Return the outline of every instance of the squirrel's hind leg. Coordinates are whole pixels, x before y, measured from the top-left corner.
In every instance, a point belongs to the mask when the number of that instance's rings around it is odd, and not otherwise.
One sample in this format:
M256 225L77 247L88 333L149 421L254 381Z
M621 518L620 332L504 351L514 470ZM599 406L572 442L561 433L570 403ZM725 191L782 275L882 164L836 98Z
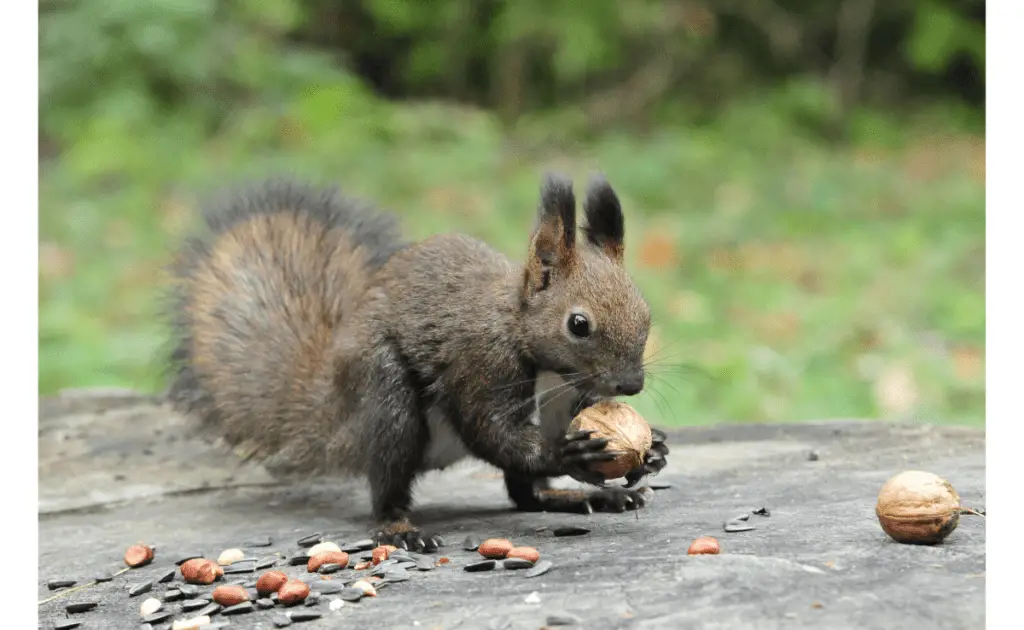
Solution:
M604 487L593 490L568 490L552 489L547 478L530 478L505 471L505 482L508 495L519 511L538 512L555 512L589 514L595 512L620 512L639 509L648 504L653 493L644 489L637 490L618 487Z
M355 412L364 428L365 452L373 454L367 461L367 472L370 484L373 515L376 524L370 535L378 545L392 545L403 549L432 552L443 542L439 537L426 534L410 522L408 515L412 505L412 488L423 458L423 446L426 442L426 429L419 415L416 394L401 370L395 352L386 346L381 345L367 358L365 378L354 380L364 389L358 399L363 401L362 408Z

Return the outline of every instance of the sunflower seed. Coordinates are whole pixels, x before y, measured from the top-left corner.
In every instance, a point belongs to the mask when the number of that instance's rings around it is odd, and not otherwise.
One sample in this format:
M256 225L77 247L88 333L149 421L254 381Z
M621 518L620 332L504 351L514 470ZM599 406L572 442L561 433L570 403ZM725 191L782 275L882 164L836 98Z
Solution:
M167 583L172 581L174 577L177 572L174 568L166 572L159 577L156 581L158 583Z
M496 561L492 559L482 561L469 564L463 567L466 572L475 572L488 571L494 569L496 565Z
M86 612L95 608L98 606L98 602L94 601L85 601L79 602L70 603L65 606L65 610L69 613L77 613Z
M179 589L175 588L176 589L169 589L164 593L163 597L163 601L167 602L171 602L179 600L183 598L184 594Z
M275 565L279 558L275 556L268 556L261 559L256 563L255 568L257 570L261 570L269 568Z
M534 567L534 563L522 558L508 558L503 561L503 567L507 570L525 569Z
M358 588L344 588L338 592L338 595L342 600L352 602L358 602L364 595L363 590Z
M93 578L95 582L100 583L104 583L112 581L114 577L114 575L110 573L105 573Z
M53 580L50 580L47 584L49 590L57 590L57 589L70 587L76 584L76 580L64 579L57 579Z
M418 570L423 571L430 571L434 569L433 560L429 558L425 557L421 557L416 559L415 566Z
M254 607L252 601L247 601L222 609L221 614L229 616L232 615L248 613L253 611Z
M318 611L308 611L298 610L292 612L290 616L293 622L299 622L312 621L322 617L322 613Z
M181 603L182 610L186 611L190 611L195 610L202 608L210 603L208 599L191 599L185 601Z
M306 548L311 547L321 542L323 537L322 533L318 532L305 537L298 540L297 543L298 546Z
M373 540L369 539L364 539L342 546L342 550L348 553L355 553L372 549L375 547Z
M70 630L79 627L83 621L77 620L67 619L56 622L54 626L54 630Z
M184 596L192 598L196 597L199 593L199 588L195 585L185 584L181 584L176 587Z
M476 551L480 544L478 540L472 536L467 536L462 545L462 549L466 551Z
M153 585L153 581L148 581L146 582L138 583L132 586L129 590L129 597L134 597L148 592L152 589Z
M255 560L244 560L246 561L237 562L223 568L225 575L232 574L249 573L255 571Z
M260 598L255 601L256 606L262 609L269 609L274 608L275 602L268 598Z
M304 606L311 607L316 605L320 602L321 594L315 591L311 591L308 595L304 601Z
M528 570L524 573L524 577L529 578L537 577L549 571L553 567L553 563L548 560L540 560L533 568Z
M653 490L663 490L672 488L674 486L668 482L648 481L647 486Z
M159 623L174 616L174 612L169 610L165 610L152 613L143 617L143 622L155 624Z
M344 588L343 584L339 581L331 580L317 580L309 584L311 590L324 594L331 594L341 592Z
M565 613L558 614L553 614L546 617L546 626L560 626L577 625L580 621L579 617Z
M553 530L553 535L557 537L570 536L576 536L588 534L592 530L577 526L567 526L563 527L560 527Z
M335 563L328 563L320 566L317 573L324 574L329 574L334 573L342 569L342 565Z
M753 511L753 514L766 517L770 517L771 514L768 508L762 507Z
M756 529L754 525L734 520L724 523L723 528L726 533L735 533L749 531Z
M197 614L197 616L206 616L208 617L216 614L222 610L222 607L219 603L211 602L200 610Z
M309 556L305 553L300 553L300 554L293 556L289 558L287 564L290 566L295 566L304 565L308 564Z

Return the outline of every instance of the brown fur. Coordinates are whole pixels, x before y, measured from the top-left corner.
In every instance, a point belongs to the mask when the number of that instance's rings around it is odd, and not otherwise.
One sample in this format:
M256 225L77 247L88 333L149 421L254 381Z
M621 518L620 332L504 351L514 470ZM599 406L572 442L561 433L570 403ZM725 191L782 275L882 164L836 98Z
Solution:
M569 473L574 465L528 421L533 412L534 380L540 371L555 371L580 381L565 392L580 402L617 394L622 383L642 383L643 350L649 326L649 309L622 265L621 211L612 189L600 179L588 188L586 240L576 239L575 202L569 181L552 177L543 187L537 225L529 239L525 264L516 265L484 243L463 235L439 235L411 245L401 241L393 218L327 191L288 182L272 182L205 208L207 231L187 241L175 264L173 376L169 398L245 456L256 458L277 474L365 473L369 478L376 516L386 537L414 537L417 531L404 528L414 478L428 467L444 467L446 461L428 461L428 446L437 439L429 419L441 418L469 453L502 468L513 480L509 493L519 503L532 481ZM573 312L584 313L592 326L589 338L569 335L566 321Z

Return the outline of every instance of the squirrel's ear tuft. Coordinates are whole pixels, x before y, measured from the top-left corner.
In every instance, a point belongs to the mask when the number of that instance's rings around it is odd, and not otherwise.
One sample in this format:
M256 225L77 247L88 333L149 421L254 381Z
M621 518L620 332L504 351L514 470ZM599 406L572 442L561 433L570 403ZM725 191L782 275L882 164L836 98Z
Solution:
M527 265L527 283L534 292L547 288L553 270L569 268L575 255L576 224L576 203L571 180L561 174L550 173L545 176L541 189L541 197L536 226L532 234Z
M588 242L599 248L613 260L619 263L623 262L624 242L624 220L619 199L609 182L601 175L593 175L589 181L584 208L586 219L585 232Z

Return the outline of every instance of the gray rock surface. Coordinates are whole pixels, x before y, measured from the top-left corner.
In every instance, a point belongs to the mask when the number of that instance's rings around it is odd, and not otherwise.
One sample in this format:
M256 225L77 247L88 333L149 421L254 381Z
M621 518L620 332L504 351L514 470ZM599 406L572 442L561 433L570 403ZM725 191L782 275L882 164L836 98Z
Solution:
M794 425L739 425L681 429L671 432L669 465L655 481L673 484L657 492L652 506L635 513L590 515L512 513L495 470L473 462L426 476L417 487L417 521L445 537L451 565L410 573L410 579L381 589L379 595L329 611L330 594L312 609L324 613L319 620L293 624L299 628L538 629L551 616L575 616L583 628L984 628L985 521L968 515L945 543L934 547L905 546L888 540L872 513L877 492L886 479L903 469L926 469L950 479L967 507L984 507L985 432L968 428L837 421ZM65 604L95 599L100 606L79 615L85 628L137 628L142 597L128 598L129 585L157 578L181 556L198 550L213 559L224 549L270 535L273 546L247 550L256 559L278 552L287 557L300 550L295 541L318 530L341 545L367 537L370 507L364 482L358 480L274 481L261 469L189 436L184 419L150 398L119 390L69 392L41 402L39 433L39 601L55 596L45 582L66 577L88 584L93 576L123 569L123 550L139 540L157 546L154 563L39 605L41 629L65 618ZM525 578L522 571L463 572L460 567L481 558L460 548L469 533L481 539L497 535L538 549L555 567L538 578ZM218 620L239 628L270 628L281 607ZM762 506L770 509L771 517L751 516L755 531L727 534L721 527L726 520ZM688 557L685 552L691 539L708 534L721 540L721 556ZM583 525L593 531L585 536L553 539L549 530L561 525ZM152 597L182 583L179 574L170 584L155 584ZM181 619L181 601L163 604ZM284 567L288 574L303 575L304 567Z

